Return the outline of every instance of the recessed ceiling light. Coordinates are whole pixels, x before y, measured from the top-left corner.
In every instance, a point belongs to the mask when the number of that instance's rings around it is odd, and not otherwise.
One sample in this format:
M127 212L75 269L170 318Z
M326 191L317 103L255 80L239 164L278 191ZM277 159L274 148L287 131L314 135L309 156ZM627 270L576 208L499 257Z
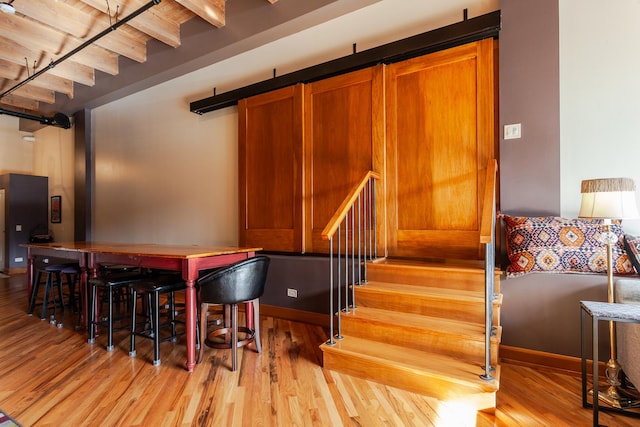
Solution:
M0 11L1 11L8 14L15 14L15 7L11 4L13 1L13 0L9 2L0 2Z

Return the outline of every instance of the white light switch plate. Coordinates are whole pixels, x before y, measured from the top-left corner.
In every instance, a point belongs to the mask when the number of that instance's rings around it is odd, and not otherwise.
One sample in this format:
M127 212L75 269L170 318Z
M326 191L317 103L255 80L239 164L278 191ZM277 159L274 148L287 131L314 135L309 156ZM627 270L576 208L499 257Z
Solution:
M519 123L515 124L509 124L504 126L504 138L505 140L510 139L516 139L521 138L521 125L522 124Z

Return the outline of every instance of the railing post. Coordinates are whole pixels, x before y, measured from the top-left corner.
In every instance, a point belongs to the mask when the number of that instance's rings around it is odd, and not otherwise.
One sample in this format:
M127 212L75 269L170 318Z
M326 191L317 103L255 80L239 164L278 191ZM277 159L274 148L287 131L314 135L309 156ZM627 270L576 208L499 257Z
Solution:
M338 238L337 263L337 270L338 274L337 279L337 306L337 335L334 337L337 339L342 339L341 330L341 311L342 313L341 304L341 292L340 288L341 284L341 271L340 264L341 242L341 226L339 225L337 230Z
M333 293L334 285L333 250L333 236L329 240L329 244L330 248L329 252L330 276L330 290L329 294L330 304L330 336L327 344L331 345L335 345L334 336L334 311L333 307L334 299Z
M345 227L345 249L343 258L344 260L344 267L345 278L344 286L345 294L344 313L350 313L349 304L349 261L349 214L347 214L344 221Z
M372 187L373 194L371 206L372 208L373 220L372 225L373 229L372 234L373 232L373 249L374 259L377 258L377 227L376 229L377 220L376 197L377 199L376 186L376 181L370 180Z
M362 272L363 268L362 263L361 244L362 236L362 210L361 193L359 193L357 198L358 202L358 285L362 285Z
M485 357L484 374L480 377L487 381L493 380L492 372L495 370L491 365L491 338L493 334L493 304L495 293L495 279L494 275L495 263L495 242L496 219L495 196L495 189L494 192L494 197L492 205L492 214L491 233L492 237L489 242L485 246Z
M330 308L331 312L330 327L331 338L327 343L335 344L334 339L342 339L341 328L341 314L357 308L355 300L355 287L366 283L367 279L366 270L368 261L373 259L374 249L377 250L375 199L375 191L374 180L380 179L380 175L369 170L347 196L322 232L323 239L329 240L330 264ZM342 262L344 262L344 305L342 301ZM343 224L345 229L345 236L344 252L342 248L342 230ZM357 232L356 231L355 209L358 209ZM337 232L338 238L336 251L334 244L334 238ZM356 257L356 238L358 252ZM337 302L337 311L333 308ZM338 324L334 328L334 319ZM333 294L337 290L337 297ZM356 277L356 267L358 272Z

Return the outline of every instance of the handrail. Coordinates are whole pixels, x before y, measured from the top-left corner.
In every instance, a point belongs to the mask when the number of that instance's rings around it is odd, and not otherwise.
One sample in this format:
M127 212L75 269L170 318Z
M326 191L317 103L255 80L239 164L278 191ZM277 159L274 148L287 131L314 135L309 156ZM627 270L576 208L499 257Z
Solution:
M333 237L340 224L344 219L358 197L358 196L367 184L371 178L378 180L380 180L382 176L378 173L373 171L368 171L355 187L351 190L324 229L321 234L322 240L328 240Z
M492 356L491 353L491 338L494 334L495 329L493 323L493 303L496 299L495 290L495 247L496 219L496 191L497 161L491 158L488 163L487 168L480 231L480 242L485 245L485 354L484 373L480 377L486 381L494 381L492 373L494 369L491 365Z
M492 224L494 220L493 216L495 200L497 169L497 163L496 159L490 159L488 162L485 183L485 188L483 202L483 209L481 218L480 235L480 243L486 244L491 242L494 238L492 230Z

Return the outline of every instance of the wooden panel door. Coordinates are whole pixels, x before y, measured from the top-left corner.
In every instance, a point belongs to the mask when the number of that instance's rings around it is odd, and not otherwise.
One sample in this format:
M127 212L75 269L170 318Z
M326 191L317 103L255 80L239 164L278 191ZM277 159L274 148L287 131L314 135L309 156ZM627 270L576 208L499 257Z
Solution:
M485 169L489 158L495 157L494 90L494 40L487 39L390 65L386 73L387 163L387 183L386 187L388 248L390 256L453 258L480 258L483 253L479 243L479 230Z
M305 190L309 197L305 198L305 239L307 251L317 253L327 253L329 249L328 242L321 239L322 231L344 199L366 172L372 170L383 173L384 127L384 100L383 95L384 69L381 65L316 82L305 86Z
M239 235L239 245L261 247L265 250L293 252L304 252L303 239L303 204L302 200L303 182L303 132L302 128L303 116L303 85L296 85L239 101L238 107L239 125L239 210L240 214Z

